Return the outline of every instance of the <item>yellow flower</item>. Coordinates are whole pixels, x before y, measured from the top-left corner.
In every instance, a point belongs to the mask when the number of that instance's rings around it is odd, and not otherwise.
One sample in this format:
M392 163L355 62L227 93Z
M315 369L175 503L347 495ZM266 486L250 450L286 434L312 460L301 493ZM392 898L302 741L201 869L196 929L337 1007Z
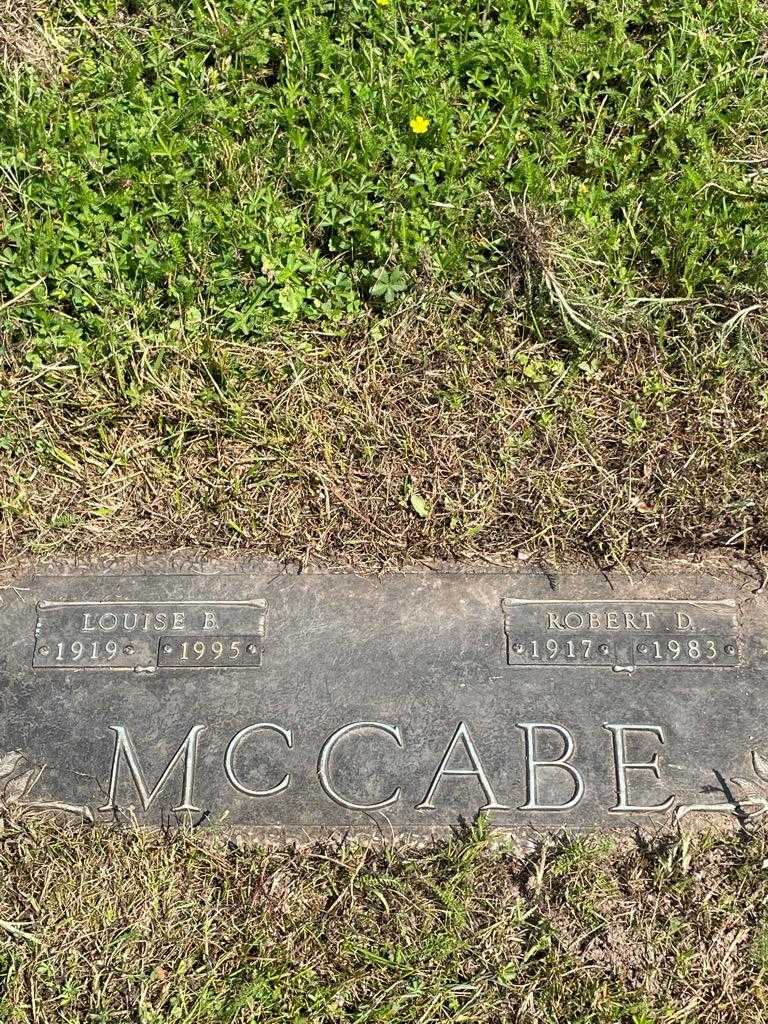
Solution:
M427 119L420 115L417 115L408 122L413 133L418 134L423 134L428 130L430 123L429 119Z
M390 1L391 0L376 0L377 5L381 7L384 7L389 5Z

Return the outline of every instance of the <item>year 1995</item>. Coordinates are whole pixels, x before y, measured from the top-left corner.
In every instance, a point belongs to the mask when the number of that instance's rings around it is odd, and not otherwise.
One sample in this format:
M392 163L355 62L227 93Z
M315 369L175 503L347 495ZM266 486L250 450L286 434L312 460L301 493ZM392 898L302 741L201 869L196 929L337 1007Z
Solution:
M219 640L208 641L204 640L183 641L178 645L177 656L180 661L199 661L207 657L216 660L224 658L231 660L237 660L243 654L243 642L239 640L234 640L227 642Z
M189 636L174 638L165 638L160 641L158 662L159 666L217 666L246 667L260 664L261 647L258 636L220 636L216 638L211 637Z

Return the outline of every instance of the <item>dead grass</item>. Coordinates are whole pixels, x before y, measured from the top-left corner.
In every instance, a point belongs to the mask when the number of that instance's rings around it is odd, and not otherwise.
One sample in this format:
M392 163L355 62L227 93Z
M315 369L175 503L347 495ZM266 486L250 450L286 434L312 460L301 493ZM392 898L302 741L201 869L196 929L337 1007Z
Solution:
M319 844L298 848L242 848L208 835L62 827L49 819L5 810L0 833L0 1015L9 1024L31 1021L413 1021L657 1021L758 1022L766 1016L766 836L762 833L667 835L618 844L611 839L560 840L524 856L511 844L492 845L482 828L428 848Z
M32 67L44 73L51 70L51 63L56 50L42 23L46 5L38 0L0 0L0 69L11 72L18 67Z
M7 565L22 556L101 553L138 547L225 546L302 559L392 564L406 557L512 557L519 549L557 559L565 550L620 561L632 554L725 546L756 553L766 544L766 454L768 450L766 312L733 317L733 325L687 347L686 326L696 317L699 336L707 308L669 312L678 319L677 345L663 348L647 338L639 315L636 330L620 341L602 340L576 358L568 345L536 340L513 313L490 328L428 296L385 324L365 320L334 334L305 330L253 344L181 332L174 350L138 346L129 353L109 353L85 370L69 359L31 371L22 348L6 347L0 407L0 550Z

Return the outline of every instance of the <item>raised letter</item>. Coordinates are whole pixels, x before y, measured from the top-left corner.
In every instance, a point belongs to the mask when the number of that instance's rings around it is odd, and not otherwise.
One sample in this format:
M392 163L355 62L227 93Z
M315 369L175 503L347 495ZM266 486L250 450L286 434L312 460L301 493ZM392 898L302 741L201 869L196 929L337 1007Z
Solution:
M678 611L675 613L676 619L676 628L679 630L692 630L694 627L690 616L683 612Z
M108 802L98 810L103 811L113 811L119 809L116 797L121 762L124 755L140 798L143 809L147 811L164 786L177 763L183 759L182 802L173 810L180 811L197 812L201 809L192 803L194 782L194 774L198 737L205 727L201 725L195 725L191 729L167 766L160 779L151 792L148 792L133 745L124 726L109 726L116 736L109 787Z
M219 629L219 625L214 612L207 610L204 613L204 617L203 630Z
M520 810L565 810L576 806L583 797L585 787L582 775L569 761L575 749L575 745L572 736L564 727L549 723L515 723L525 732L527 792L527 800ZM575 785L574 792L570 800L561 804L539 804L537 790L537 770L544 767L561 769L569 774ZM538 760L535 755L535 732L538 728L555 732L563 741L563 751L559 758L552 760Z
M234 770L234 758L241 742L249 735L260 730L267 730L275 732L282 736L288 748L292 748L292 734L290 729L286 730L276 724L265 722L251 725L242 729L233 737L228 746L225 755L225 773L228 780L234 788L245 795L259 797L268 797L279 793L287 789L290 783L290 773L286 773L282 780L276 785L268 789L262 790L253 790L246 787L237 779Z
M662 730L659 726L649 725L625 725L604 723L604 728L610 731L612 736L618 804L608 810L614 813L667 811L674 802L674 795L670 796L660 804L652 805L634 805L629 803L628 794L628 782L626 774L627 770L651 770L658 780L660 775L658 752L654 753L650 761L642 762L627 762L625 733L630 731L651 733L663 744L664 738Z
M572 630L580 629L584 627L584 617L581 613L570 611L565 614L564 623L567 629Z
M447 748L423 801L417 805L416 809L432 810L435 806L433 802L436 791L443 776L456 776L465 777L474 776L478 779L486 798L486 802L480 809L481 811L494 810L508 810L509 806L500 804L497 800L482 765L466 724L462 721L458 726ZM447 766L459 741L461 741L472 765L471 769L452 769Z
M369 722L355 722L344 726L335 731L326 741L321 750L318 760L317 772L320 784L329 797L342 806L352 810L359 810L368 811L381 809L396 803L400 796L400 787L396 788L390 797L373 804L358 804L348 800L338 794L334 788L330 779L329 764L332 752L338 741L351 732L368 729L381 731L394 738L401 749L403 745L398 726L391 726L383 723Z

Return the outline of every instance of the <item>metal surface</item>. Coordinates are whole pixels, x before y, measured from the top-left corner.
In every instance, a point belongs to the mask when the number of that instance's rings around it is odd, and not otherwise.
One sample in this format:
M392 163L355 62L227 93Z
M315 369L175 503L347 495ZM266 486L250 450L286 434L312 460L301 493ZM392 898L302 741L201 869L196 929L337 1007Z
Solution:
M290 574L234 562L225 569L170 572L120 569L19 578L4 591L0 614L0 763L19 775L36 766L30 801L71 805L99 821L130 815L146 823L181 819L293 832L338 829L418 832L451 826L484 811L497 824L540 830L645 824L688 804L734 802L731 777L752 779L760 792L751 752L768 753L768 720L764 712L768 638L765 602L750 580L673 572L636 582L600 576L564 577L555 594L547 577L509 573L422 572L366 578L349 573Z

